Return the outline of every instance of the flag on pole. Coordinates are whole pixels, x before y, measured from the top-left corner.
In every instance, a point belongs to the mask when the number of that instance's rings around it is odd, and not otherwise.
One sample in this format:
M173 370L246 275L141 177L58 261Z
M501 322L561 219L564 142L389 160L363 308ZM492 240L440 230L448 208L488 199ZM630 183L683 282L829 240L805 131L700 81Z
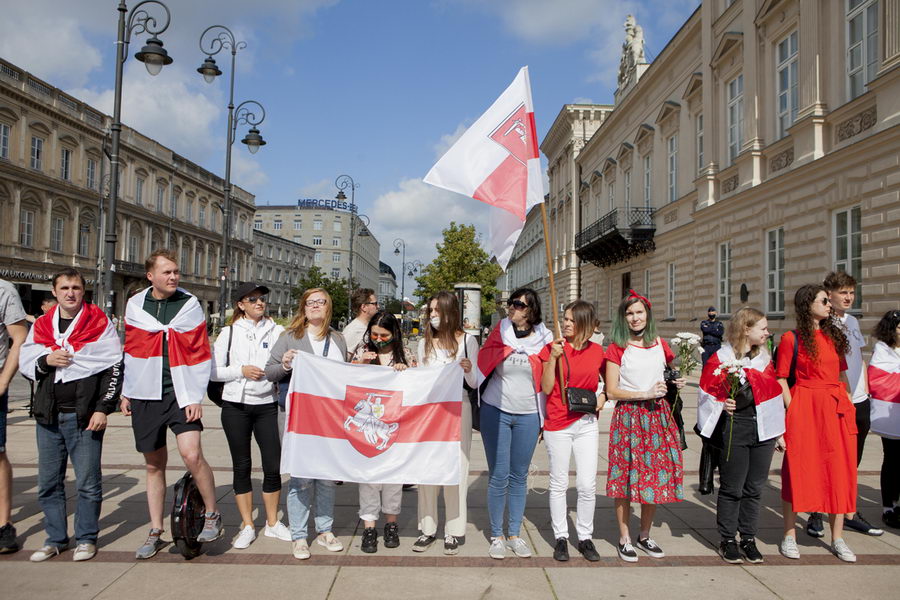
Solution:
M483 115L468 129L431 169L424 179L426 183L474 198L491 205L490 232L490 251L504 270L507 266L529 210L543 201L544 194L528 67L521 69L512 83Z
M281 471L294 477L372 483L402 483L436 485L457 485L460 477L460 423L463 393L463 372L457 361L443 366L413 368L400 372L388 367L342 363L305 353L295 356L286 406L287 413L282 448Z

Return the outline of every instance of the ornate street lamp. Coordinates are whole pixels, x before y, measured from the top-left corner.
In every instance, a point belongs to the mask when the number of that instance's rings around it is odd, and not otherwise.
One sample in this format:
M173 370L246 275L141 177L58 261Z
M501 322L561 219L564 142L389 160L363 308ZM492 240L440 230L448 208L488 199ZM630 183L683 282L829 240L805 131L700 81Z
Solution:
M349 189L351 193L350 200L351 223L350 232L349 257L348 269L349 273L347 286L348 292L347 322L349 323L353 316L349 300L352 293L353 285L354 240L356 236L356 222L357 218L355 200L355 191L360 185L355 183L351 176L344 174L337 177L335 182L338 192L336 199L340 201L346 201L347 197L344 191Z

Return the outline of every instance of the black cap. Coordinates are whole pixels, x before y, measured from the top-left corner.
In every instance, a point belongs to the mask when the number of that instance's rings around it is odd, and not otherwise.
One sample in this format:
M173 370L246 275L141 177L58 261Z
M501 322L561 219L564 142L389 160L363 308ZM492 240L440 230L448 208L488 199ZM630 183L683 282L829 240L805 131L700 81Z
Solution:
M250 282L242 284L233 292L233 299L235 302L245 297L248 297L253 291L260 290L265 295L269 294L269 288L261 284Z
M710 306L707 311L708 312L717 312L716 308L714 306Z

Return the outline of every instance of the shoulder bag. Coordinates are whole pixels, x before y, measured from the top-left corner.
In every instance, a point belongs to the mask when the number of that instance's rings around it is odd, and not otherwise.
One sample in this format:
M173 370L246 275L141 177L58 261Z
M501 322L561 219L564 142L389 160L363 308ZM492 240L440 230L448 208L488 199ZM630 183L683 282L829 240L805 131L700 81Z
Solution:
M569 411L580 413L595 413L597 410L597 398L596 391L588 390L589 389L568 386L564 381L562 387L564 391L566 404ZM565 360L567 372L566 375L566 380L570 379L571 373L570 364L563 343L563 357Z

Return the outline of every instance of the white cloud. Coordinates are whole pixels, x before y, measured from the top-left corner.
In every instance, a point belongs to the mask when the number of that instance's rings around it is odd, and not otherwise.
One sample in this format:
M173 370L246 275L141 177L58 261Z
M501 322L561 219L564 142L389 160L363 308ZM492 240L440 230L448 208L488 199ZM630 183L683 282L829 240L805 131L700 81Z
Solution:
M269 177L256 160L242 151L240 151L236 148L232 155L232 180L238 185L251 193L256 194L259 188L266 185L269 181Z
M592 104L594 103L592 99L591 98L583 97L576 97L573 101L573 103L578 104Z
M472 123L465 121L460 123L452 133L442 135L438 143L433 146L436 160L443 156L452 146L465 132Z
M324 178L318 181L304 185L297 192L299 198L332 198L338 193L333 179L329 178Z

